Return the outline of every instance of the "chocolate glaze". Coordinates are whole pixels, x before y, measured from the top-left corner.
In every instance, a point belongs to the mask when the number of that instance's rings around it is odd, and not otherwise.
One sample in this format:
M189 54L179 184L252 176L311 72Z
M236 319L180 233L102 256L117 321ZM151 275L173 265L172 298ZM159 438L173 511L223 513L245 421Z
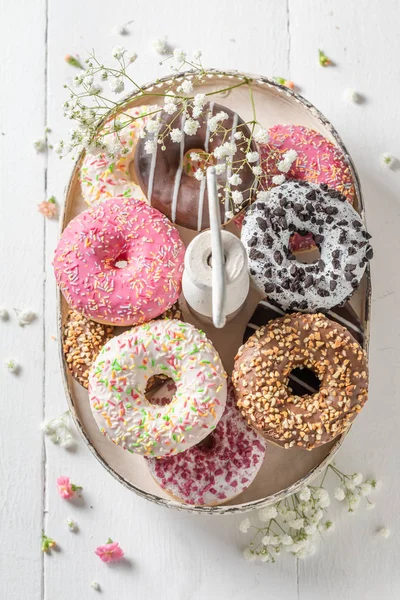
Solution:
M168 132L164 139L165 151L159 143L154 156L145 152L145 141L153 139L151 133L138 141L134 163L137 180L150 204L168 217L172 222L189 229L200 231L209 228L208 199L205 179L200 181L185 172L182 164L183 158L188 151L202 149L210 153L223 143L234 141L238 147L232 161L244 160L242 149L247 150L247 140L251 135L250 130L236 113L224 106L212 102L206 104L199 119L200 127L195 135L184 135L181 143L173 142ZM176 114L170 115L162 112L160 119L163 124L158 136L164 136L168 126L182 130L186 119L191 116L189 108L189 116ZM244 201L248 201L250 194L249 188L253 185L255 178L249 165L245 164L240 173L242 183L233 188L243 193ZM229 131L225 136L219 127L216 132L210 133L208 129L208 119L221 111L227 113L229 118L222 122L223 127ZM220 205L221 221L226 223L225 213L231 210L230 203L225 204L225 196L223 192ZM217 183L225 188L229 169L217 176ZM234 132L242 132L245 139L234 140ZM256 151L256 145L252 141L250 151ZM220 159L214 163L224 163L226 159Z

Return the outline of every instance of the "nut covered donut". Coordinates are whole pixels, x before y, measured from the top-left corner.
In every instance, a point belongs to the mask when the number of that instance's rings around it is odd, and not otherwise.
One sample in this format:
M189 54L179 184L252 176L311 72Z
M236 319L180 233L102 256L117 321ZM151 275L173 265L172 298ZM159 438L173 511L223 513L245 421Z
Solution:
M327 311L332 307L345 302L358 286L373 251L369 243L370 238L358 214L339 192L328 189L325 184L318 185L299 181L291 181L262 194L264 201L257 201L248 208L243 224L241 239L247 249L250 273L257 286L285 310ZM310 231L320 251L320 259L313 263L307 264L299 262L289 249L290 236L297 231Z
M102 323L116 325L132 325L152 319L160 315L176 301L180 294L184 255L184 247L177 231L161 213L141 201L128 198L115 198L103 202L81 213L70 222L63 232L55 252L54 267L57 282L69 305L88 318Z
M362 408L367 399L368 383L368 370L365 352L345 328L327 319L324 315L295 313L275 320L260 329L240 348L235 360L233 379L240 410L249 423L263 434L265 438L287 448L297 445L310 450L332 440L345 431ZM294 368L308 368L316 374L320 381L320 388L316 393L300 396L294 395L288 384L288 376Z
M148 459L149 470L155 480L168 494L190 505L204 505L213 506L227 502L242 493L254 480L264 460L266 449L266 441L247 425L236 406L233 386L229 382L227 402L224 414L213 432L201 443L182 453L162 459Z
M156 149L152 154L148 153L146 144L154 138L148 136L138 141L135 159L136 176L149 203L166 215L173 222L189 229L201 231L209 227L208 197L205 178L201 181L185 170L185 157L187 152L201 152L211 156L213 163L226 165L224 171L217 176L217 182L224 190L220 206L222 224L227 221L226 214L230 210L229 201L229 180L231 173L227 156L216 158L212 156L216 148L224 144L236 144L236 149L231 159L237 166L249 150L256 151L256 146L254 142L248 145L248 141L251 137L250 130L237 113L221 105L212 102L206 104L201 115L197 120L199 128L191 135L185 133L185 123L194 119L184 110L181 115L161 113L162 126L157 135L163 139L163 150L160 144L156 144ZM244 202L248 200L255 177L250 166L246 162L240 170L240 183L233 189L242 193ZM222 122L223 127L214 132L210 131L210 123L212 118L222 113L227 117ZM182 139L179 143L173 141L168 132L171 128L180 130ZM243 134L238 141L234 136Z
M225 407L227 391L226 375L219 356L211 343L204 334L191 325L177 320L171 321L166 319L153 321L134 328L114 338L105 345L93 365L89 377L89 396L93 415L101 432L114 442L131 452L154 457L168 456L184 451L203 440L215 427L222 415ZM150 377L161 372L174 380L176 392L170 404L163 406L151 404L145 397L146 386Z

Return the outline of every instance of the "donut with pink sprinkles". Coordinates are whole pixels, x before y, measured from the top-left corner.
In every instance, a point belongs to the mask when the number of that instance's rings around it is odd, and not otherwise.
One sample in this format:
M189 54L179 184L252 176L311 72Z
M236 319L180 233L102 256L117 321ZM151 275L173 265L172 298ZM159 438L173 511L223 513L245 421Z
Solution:
M215 506L228 502L247 489L258 474L266 453L266 442L251 428L247 424L236 407L233 385L229 381L226 407L222 417L214 430L204 441L181 453L169 457L158 459L148 458L147 463L152 476L162 489L175 499L191 505L206 506Z

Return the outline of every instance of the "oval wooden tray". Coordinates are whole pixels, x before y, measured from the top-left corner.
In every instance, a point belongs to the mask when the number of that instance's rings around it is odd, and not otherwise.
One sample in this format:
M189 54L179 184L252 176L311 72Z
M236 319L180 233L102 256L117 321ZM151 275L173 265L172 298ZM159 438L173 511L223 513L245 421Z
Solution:
M242 512L277 502L309 482L319 474L333 457L343 441L343 436L330 443L311 451L295 448L287 450L269 443L265 461L255 480L247 490L232 501L218 507L200 507L183 504L169 498L150 476L143 457L130 454L112 443L100 433L92 416L87 391L70 376L62 351L62 329L68 306L60 293L58 297L59 350L66 396L74 421L84 440L92 452L107 470L125 486L147 499L165 506L198 513L219 514ZM258 119L266 129L277 123L291 123L298 124L317 130L339 147L345 156L352 172L357 196L355 207L365 221L364 208L358 177L351 159L337 132L324 116L312 105L298 94L264 77L233 72L226 73L223 77L210 70L206 83L196 87L196 92L211 92L231 86L247 77L252 79L252 89ZM247 325L262 298L255 289L251 289L245 304L237 316L221 330L215 329L212 324L197 320L187 309L183 299L182 306L184 319L203 329L212 341L220 354L227 372L231 372L235 354L249 330ZM87 207L81 196L79 177L81 156L74 167L66 193L61 227L62 231L70 220ZM364 333L364 346L368 351L370 303L371 295L369 271L368 269L359 288L351 300L351 306L357 315ZM252 118L248 85L212 96L214 100L235 110L245 121ZM169 77L143 87L148 91L160 92L172 81ZM184 242L189 243L196 233L178 227ZM144 103L133 95L127 99L128 107ZM160 104L160 97L146 97L146 104ZM238 234L235 226L232 222L227 228Z

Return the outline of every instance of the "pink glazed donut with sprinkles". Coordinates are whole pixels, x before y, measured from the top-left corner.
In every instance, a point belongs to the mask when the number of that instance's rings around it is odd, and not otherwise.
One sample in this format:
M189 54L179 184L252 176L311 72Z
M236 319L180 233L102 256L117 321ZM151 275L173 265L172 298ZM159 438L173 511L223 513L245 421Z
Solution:
M163 319L144 324L111 339L103 348L92 366L89 376L89 397L93 415L101 432L113 442L130 452L152 457L163 457L182 452L201 441L215 428L225 409L227 392L226 375L220 357L204 333L196 329L193 325L176 320ZM161 373L171 378L177 389L170 403L162 406L150 403L145 396L147 383L151 377Z
M215 506L231 500L247 489L254 480L264 460L266 449L266 442L245 421L236 406L233 386L229 382L227 401L225 411L215 430L201 443L182 453L162 459L148 459L147 463L151 474L158 484L173 498L191 505Z
M69 305L89 319L105 324L124 326L138 324L157 317L174 304L180 294L185 249L177 231L163 214L141 201L130 198L114 198L105 201L81 213L70 222L63 232L55 252L54 267L56 280Z

